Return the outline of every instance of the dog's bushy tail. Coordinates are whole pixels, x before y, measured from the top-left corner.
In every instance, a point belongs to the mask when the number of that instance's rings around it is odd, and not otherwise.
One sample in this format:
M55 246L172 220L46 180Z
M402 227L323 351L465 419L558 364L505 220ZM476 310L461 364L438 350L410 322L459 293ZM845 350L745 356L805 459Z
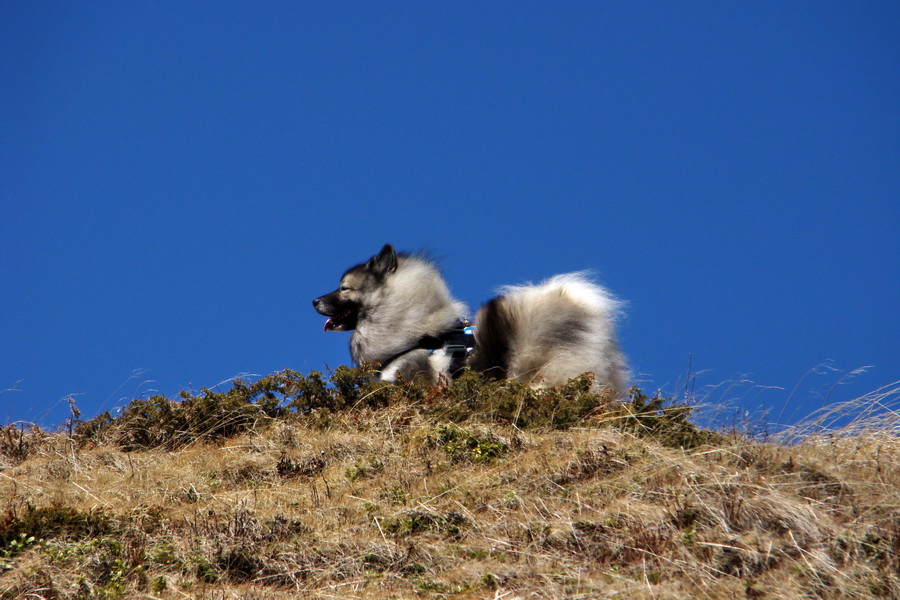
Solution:
M624 305L604 288L593 282L587 273L572 273L556 276L538 285L511 286L503 289L501 294L483 306L476 318L476 351L470 362L471 366L495 376L529 382L540 387L556 386L584 373L593 373L597 388L614 387L620 395L625 392L627 370L616 340L614 325Z

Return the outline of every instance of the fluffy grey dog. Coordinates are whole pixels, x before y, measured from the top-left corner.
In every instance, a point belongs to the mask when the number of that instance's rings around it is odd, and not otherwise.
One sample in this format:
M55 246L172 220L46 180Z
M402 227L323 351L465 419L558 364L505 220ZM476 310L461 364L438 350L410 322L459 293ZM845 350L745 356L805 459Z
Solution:
M314 308L327 318L325 331L352 331L350 342L351 356L356 364L377 363L382 380L392 381L419 378L435 383L442 377L454 377L465 365L493 376L527 382L536 387L555 387L583 373L593 373L596 389L611 387L624 395L627 377L626 364L615 338L614 322L621 309L621 302L581 273L558 275L538 285L510 286L484 305L477 314L473 337L469 322L463 318L467 307L452 297L437 267L423 257L398 252L387 243L377 255L345 272L337 290L313 300Z

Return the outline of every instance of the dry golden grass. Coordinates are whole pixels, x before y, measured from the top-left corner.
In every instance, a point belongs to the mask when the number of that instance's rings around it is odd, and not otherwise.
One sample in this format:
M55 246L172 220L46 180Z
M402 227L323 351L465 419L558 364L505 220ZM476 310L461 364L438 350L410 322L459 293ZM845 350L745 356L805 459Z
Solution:
M84 442L63 434L26 431L27 455L6 456L7 467L0 473L1 598L207 598L211 599L364 598L623 598L627 599L708 598L900 598L900 418L889 410L867 414L842 429L795 431L790 440L759 442L739 435L713 436L697 447L683 449L595 417L569 429L522 429L477 415L450 423L415 402L392 401L385 406L341 408L324 420L294 414L280 417L235 436L163 449L126 451L101 439ZM23 443L10 432L9 455Z

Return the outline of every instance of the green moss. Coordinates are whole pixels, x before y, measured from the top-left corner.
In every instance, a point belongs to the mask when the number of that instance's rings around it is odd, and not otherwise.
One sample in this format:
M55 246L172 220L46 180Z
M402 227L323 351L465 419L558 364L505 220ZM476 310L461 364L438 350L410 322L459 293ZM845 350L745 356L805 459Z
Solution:
M365 478L370 478L384 470L384 463L375 456L371 456L363 460L357 460L354 465L345 471L346 477L352 482Z
M403 514L393 518L384 520L381 526L385 532L398 537L408 536L428 532L437 533L453 537L458 536L466 522L465 518L461 514L454 512L449 512L445 514L435 514L422 511L408 511Z
M92 537L110 532L114 529L112 521L104 514L98 511L81 512L67 506L35 507L29 505L23 508L10 508L0 522L0 547L6 547L23 535L40 539L49 539L55 537L70 537L75 538Z
M500 438L490 433L481 433L451 425L439 427L434 437L434 444L442 448L453 462L469 462L488 463L507 452L509 448L509 444Z

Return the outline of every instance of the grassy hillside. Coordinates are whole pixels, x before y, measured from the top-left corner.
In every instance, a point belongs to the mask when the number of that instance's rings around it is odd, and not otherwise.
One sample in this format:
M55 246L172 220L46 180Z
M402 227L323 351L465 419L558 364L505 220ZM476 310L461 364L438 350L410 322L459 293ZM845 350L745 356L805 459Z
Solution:
M206 598L210 599L365 598L900 598L900 442L895 414L859 421L843 430L799 436L790 442L753 441L741 435L699 430L690 423L690 408L635 393L633 403L618 403L590 392L586 378L555 392L536 391L508 382L486 382L471 374L447 387L370 385L362 371L340 368L329 378L284 371L251 384L238 381L228 392L135 400L119 414L82 422L74 415L65 431L54 433L10 427L0 430L0 585L1 598Z

